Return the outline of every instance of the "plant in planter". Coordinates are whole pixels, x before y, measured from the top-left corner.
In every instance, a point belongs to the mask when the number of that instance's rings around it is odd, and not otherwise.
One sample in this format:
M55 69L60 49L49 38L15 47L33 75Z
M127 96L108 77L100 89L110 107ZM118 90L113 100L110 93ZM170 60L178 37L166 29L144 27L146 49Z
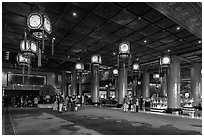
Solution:
M45 104L47 104L52 103L53 97L57 94L59 94L59 91L55 88L53 87L55 86L49 85L45 85L45 86L41 88L39 93L40 95L40 103Z

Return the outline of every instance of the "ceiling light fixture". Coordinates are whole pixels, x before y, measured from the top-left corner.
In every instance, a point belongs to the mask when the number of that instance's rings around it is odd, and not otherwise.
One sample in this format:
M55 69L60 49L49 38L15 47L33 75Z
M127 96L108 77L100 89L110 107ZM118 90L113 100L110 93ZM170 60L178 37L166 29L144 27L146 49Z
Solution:
M201 41L200 39L198 42L199 44L203 42Z
M181 29L179 25L176 29L179 30Z
M75 18L77 16L76 12L73 12L72 14Z

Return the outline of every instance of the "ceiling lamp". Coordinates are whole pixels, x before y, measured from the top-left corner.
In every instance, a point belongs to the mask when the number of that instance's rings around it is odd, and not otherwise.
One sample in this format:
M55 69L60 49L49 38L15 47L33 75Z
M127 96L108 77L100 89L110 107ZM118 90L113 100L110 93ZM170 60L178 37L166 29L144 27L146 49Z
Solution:
M32 13L28 16L27 21L27 25L30 30L30 31L33 36L34 37L38 39L43 39L43 38L47 39L48 37L48 35L50 35L52 31L52 27L51 22L47 15L46 15L43 13Z
M38 45L37 51L38 61L38 65L40 68L41 64L41 54L44 53L45 47L45 40L47 40L52 32L52 24L48 16L44 13L43 12L44 9L41 7L39 7L37 12L34 12L30 14L27 18L27 25L30 32L35 39L39 40L39 43L40 43L40 40L42 40L42 46L39 44ZM55 38L52 38L52 55L54 55L54 42Z
M22 40L20 43L20 48L24 55L25 56L34 56L36 54L37 50L37 44L35 42L28 40Z
M158 74L153 74L153 78L155 79L159 79L160 77L160 75Z
M29 59L22 54L18 54L16 58L19 65L27 65L29 61Z
M84 70L84 64L80 63L76 63L75 68L76 70L80 72Z
M164 56L160 58L160 63L161 67L169 67L171 60L169 56L167 55Z
M116 76L118 75L118 69L114 68L116 69L113 69L113 75Z
M139 70L139 66L140 68L139 63L134 63L133 66L133 71L134 71L138 72Z
M91 63L94 64L101 64L101 56L99 55L93 55L91 58Z
M119 54L129 54L130 52L130 44L127 42L122 42L119 46Z
M24 84L24 80L25 68L26 64L28 67L28 77L30 77L30 63L31 61L29 57L25 56L23 55L25 54L18 54L16 58L18 63L18 64L22 66L23 82Z

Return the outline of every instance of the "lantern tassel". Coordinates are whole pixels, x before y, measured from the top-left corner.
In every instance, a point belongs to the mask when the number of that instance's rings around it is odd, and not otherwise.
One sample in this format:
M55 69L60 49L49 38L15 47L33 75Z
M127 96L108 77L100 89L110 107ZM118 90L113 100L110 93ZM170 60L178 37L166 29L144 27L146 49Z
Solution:
M44 40L44 29L42 32L42 53L44 53L45 46L44 43L45 45Z
M41 67L42 66L41 61L41 50L39 50L38 57L38 67Z
M22 69L23 79L23 83L24 85L24 80L25 82L24 77L25 67L24 64Z
M52 38L52 57L54 54L54 44L55 38Z
M28 78L30 78L30 66L31 60L29 56L28 61L28 65L27 63L28 71Z
M25 39L24 43L24 47L25 51L27 49L26 46L27 41L26 43L27 39L27 33L25 31L24 36L24 41Z

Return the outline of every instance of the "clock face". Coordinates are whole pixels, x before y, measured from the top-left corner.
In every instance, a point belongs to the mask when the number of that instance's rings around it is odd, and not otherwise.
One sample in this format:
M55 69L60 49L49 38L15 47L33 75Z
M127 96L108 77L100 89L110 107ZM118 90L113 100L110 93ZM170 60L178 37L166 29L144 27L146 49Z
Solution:
M138 64L134 64L133 67L134 70L139 70L139 65Z
M97 56L93 56L92 58L92 62L98 62L98 57Z
M35 42L31 41L31 48L32 52L36 53L37 51L37 46Z
M76 69L79 70L82 68L81 64L76 64Z
M128 52L129 48L128 44L124 43L120 45L120 48L121 52Z
M116 69L114 69L113 72L113 74L118 74L118 70Z
M40 28L40 27L42 23L42 19L40 15L38 14L33 14L29 16L29 22L28 22L30 27L32 28L30 29L34 28L36 29Z
M170 58L169 57L165 57L162 59L162 63L165 64L169 64L170 62Z
M49 33L50 35L51 31L51 23L48 17L46 16L45 15L44 21L44 25L45 31Z
M25 40L23 40L22 42L21 40L20 47L22 51L29 50L29 41L27 39L26 44L26 48L25 45Z

